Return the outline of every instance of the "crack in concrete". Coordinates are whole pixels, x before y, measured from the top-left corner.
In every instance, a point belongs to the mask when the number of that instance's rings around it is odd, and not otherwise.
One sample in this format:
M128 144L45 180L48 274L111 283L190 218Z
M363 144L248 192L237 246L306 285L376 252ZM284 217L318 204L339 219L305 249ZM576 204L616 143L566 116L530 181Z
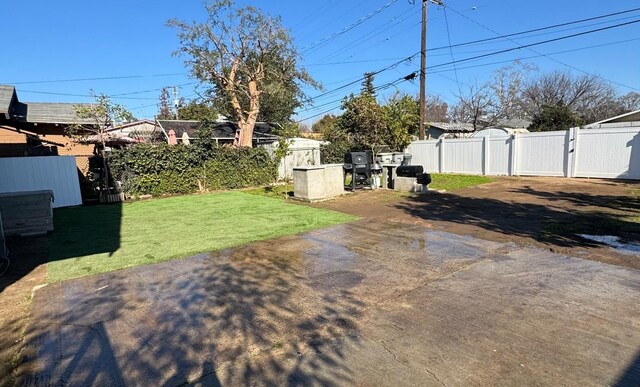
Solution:
M446 387L446 384L439 379L435 374L436 373L434 373L427 368L424 369L431 375L441 384Z
M379 341L381 342L376 342L390 354L393 356L394 360L395 361L409 368L413 368L399 360L397 355L387 347L383 341ZM439 379L436 374L429 369L428 368L424 368L429 374L441 384L446 387L446 384Z

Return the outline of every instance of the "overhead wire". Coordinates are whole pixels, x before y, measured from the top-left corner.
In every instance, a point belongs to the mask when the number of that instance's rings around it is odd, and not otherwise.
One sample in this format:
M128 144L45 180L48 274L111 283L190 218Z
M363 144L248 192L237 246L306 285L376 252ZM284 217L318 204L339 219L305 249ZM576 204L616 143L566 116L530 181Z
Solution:
M355 22L350 25L345 27L341 30L329 35L324 37L308 46L303 48L300 53L303 54L310 52L325 44L343 34L350 31L358 26L374 17L382 12L399 0L391 0L385 4L374 11L359 19Z
M483 58L501 54L530 47L567 39L585 35L634 24L640 22L640 19L632 21L618 24L568 35L545 40L500 50L489 53L474 56L456 60L431 66L427 69L427 73L434 68L444 67L449 65L472 61ZM355 81L349 83L333 89L327 92L317 95L309 100L314 100L322 96L325 96L348 87L358 82L362 81L365 77L361 77ZM373 72L374 75L378 74L384 71L394 68L399 64L419 54L419 52L394 63L382 69ZM307 117L301 121L303 121L320 115L320 114L311 117ZM548 54L539 54L542 55L550 55ZM328 111L334 110L335 107L330 110Z
M588 72L548 56L530 48L539 44L526 44L513 49L519 49L526 48L533 52L564 66L583 73L587 75L591 75L609 83L624 87L633 90L638 90L637 88L604 78L604 77ZM570 35L566 37L553 39L543 42L546 43L569 38L602 31L633 24L640 22L640 20L633 20L631 21L610 26L609 26ZM468 17L445 4L444 7L450 9L457 14L477 25L489 31L518 45L520 45L520 43L510 38L511 34L506 35L502 35L498 32ZM640 8L633 8L635 9L626 10L601 16L582 19L584 21L588 21L636 11L640 10ZM566 25L569 23L564 23L560 25Z

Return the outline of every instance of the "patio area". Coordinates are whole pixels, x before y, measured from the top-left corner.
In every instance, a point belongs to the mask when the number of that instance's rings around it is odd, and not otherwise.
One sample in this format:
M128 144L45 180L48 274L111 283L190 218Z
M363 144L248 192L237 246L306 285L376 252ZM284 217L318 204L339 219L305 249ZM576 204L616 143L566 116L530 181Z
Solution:
M24 385L128 385L132 384L169 385L309 385L637 385L640 366L640 289L637 270L557 254L536 247L523 247L507 241L488 241L404 223L364 220L260 242L212 253L52 284L36 291L16 381Z

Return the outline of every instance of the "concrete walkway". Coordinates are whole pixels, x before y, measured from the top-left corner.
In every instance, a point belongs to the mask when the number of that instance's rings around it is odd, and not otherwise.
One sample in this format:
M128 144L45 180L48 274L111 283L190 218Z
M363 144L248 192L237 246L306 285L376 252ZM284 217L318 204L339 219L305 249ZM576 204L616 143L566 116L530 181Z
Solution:
M485 241L398 223L373 223L362 221L295 236L255 243L234 249L50 285L36 293L18 382L27 385L223 385L503 385L638 385L640 381L640 271L494 242Z

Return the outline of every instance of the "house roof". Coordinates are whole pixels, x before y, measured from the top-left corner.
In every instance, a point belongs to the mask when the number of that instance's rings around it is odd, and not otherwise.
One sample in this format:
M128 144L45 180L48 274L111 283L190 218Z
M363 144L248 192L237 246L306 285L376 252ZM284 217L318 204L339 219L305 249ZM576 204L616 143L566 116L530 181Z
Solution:
M8 115L10 112L11 103L15 97L17 99L14 87L9 85L0 85L0 114Z
M532 122L528 120L524 119L516 118L511 118L509 119L502 119L498 120L496 126L498 127L518 129L524 129L528 128L531 124Z
M603 124L616 123L635 122L640 121L640 110L637 110L626 113L590 124L585 126L588 128L596 127Z
M26 107L26 117L25 121L31 123L43 123L66 124L95 124L94 120L89 118L79 118L76 113L76 106L81 104L65 103L49 103L39 102L33 103L25 103Z
M118 126L111 128L110 128L105 131L114 131L123 129L144 124L148 124L153 126L157 126L157 123L153 121L146 119L142 119L144 120L139 120L122 124Z
M473 124L468 123L448 122L428 122L429 127L439 129L445 132L473 132L474 130Z
M191 138L197 138L197 132L203 123L199 121L191 120L157 120L167 137L170 130L174 130L177 138L182 138L185 132ZM220 139L234 139L236 131L239 129L238 125L234 122L225 121L212 123L213 127L212 137ZM254 139L269 139L279 137L272 132L274 132L275 125L269 123L257 122L254 128Z

